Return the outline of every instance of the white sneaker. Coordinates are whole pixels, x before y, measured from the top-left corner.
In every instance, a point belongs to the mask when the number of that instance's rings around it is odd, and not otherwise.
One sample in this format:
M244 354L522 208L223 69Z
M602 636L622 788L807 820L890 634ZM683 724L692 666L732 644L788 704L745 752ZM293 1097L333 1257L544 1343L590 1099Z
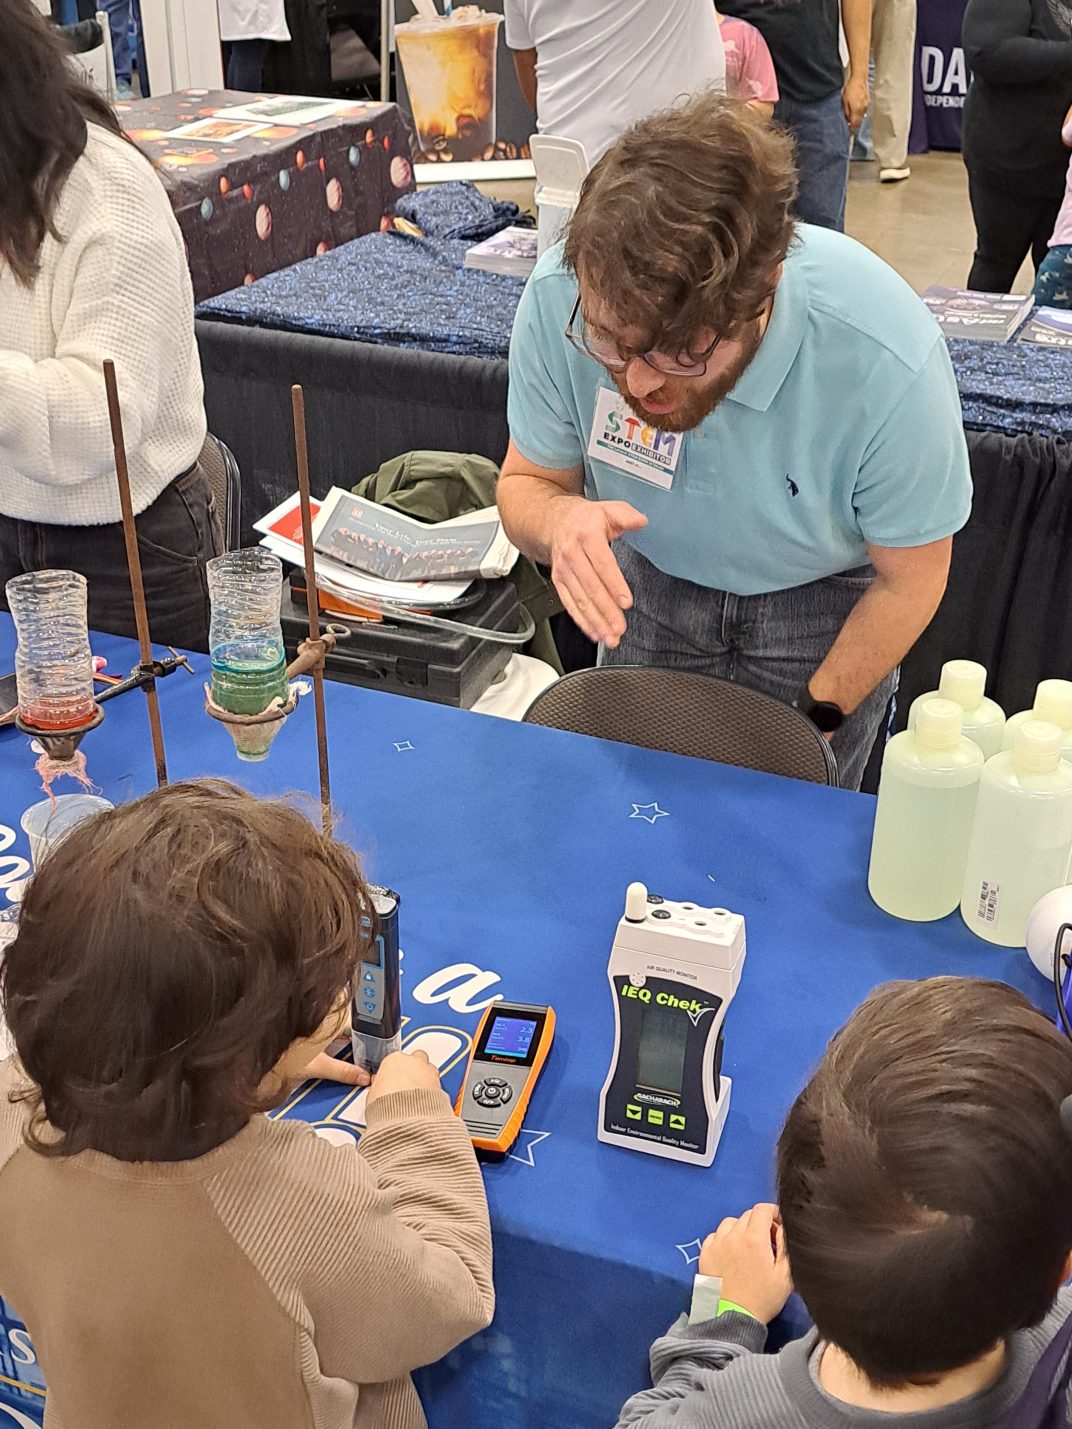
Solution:
M907 165L902 167L886 167L879 169L879 183L897 183L902 182L910 177L911 171Z

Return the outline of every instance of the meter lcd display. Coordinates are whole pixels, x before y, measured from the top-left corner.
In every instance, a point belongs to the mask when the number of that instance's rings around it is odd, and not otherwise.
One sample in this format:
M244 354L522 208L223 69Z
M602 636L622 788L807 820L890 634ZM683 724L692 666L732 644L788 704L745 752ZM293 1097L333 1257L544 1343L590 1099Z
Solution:
M689 1019L677 1009L660 1006L653 1003L644 1008L638 1048L637 1086L681 1096L684 1065Z
M537 1024L536 1019L524 1019L502 1016L496 1016L490 1028L484 1050L486 1054L506 1058L525 1059L528 1055Z

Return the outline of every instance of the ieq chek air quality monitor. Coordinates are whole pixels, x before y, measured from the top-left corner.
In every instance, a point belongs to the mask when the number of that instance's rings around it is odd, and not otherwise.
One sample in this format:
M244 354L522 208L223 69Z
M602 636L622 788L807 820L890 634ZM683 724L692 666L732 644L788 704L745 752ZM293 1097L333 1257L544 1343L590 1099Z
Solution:
M615 1047L600 1099L598 1137L604 1142L707 1167L711 1164L727 1117L732 1083L721 1072L724 1018L738 985L745 956L744 918L726 910L666 901L639 883L630 884L607 967L615 1011Z

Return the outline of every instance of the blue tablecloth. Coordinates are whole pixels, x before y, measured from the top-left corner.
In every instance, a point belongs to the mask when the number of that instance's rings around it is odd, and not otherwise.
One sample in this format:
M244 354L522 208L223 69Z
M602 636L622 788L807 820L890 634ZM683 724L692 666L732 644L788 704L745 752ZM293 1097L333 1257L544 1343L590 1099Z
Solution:
M197 316L356 341L492 359L506 357L514 314L524 283L502 276L463 268L469 241L420 238L389 232L368 235L200 304Z
M1012 436L1028 433L1072 440L1072 403L1068 400L1072 387L1072 351L1051 349L1026 343L993 343L953 340L948 343L960 393L965 426L972 429L997 432Z
M869 903L865 877L873 802L862 796L509 722L332 683L327 688L333 788L347 838L363 853L369 875L400 890L406 1037L429 1039L450 1067L444 1082L453 1094L479 1011L462 1009L494 994L556 1006L557 1041L513 1157L485 1171L496 1245L497 1314L492 1328L417 1377L432 1429L607 1429L624 1397L646 1383L647 1344L685 1307L701 1239L720 1218L772 1193L772 1151L781 1120L830 1035L872 987L886 979L948 972L1005 978L1047 1002L1047 988L1023 954L974 941L956 917L928 927L895 922ZM672 898L726 906L747 916L748 955L740 991L727 1019L726 1070L735 1079L730 1119L713 1168L701 1171L596 1142L597 1103L612 1046L613 1012L604 972L626 885L634 878ZM171 778L224 774L265 795L318 787L311 708L298 710L262 765L239 764L227 733L200 713L207 658L194 656L197 681L178 671L159 686ZM154 783L144 700L133 692L107 705L105 723L84 743L91 775L114 802L140 795ZM25 737L0 733L0 890L25 872L19 816L40 795ZM0 1306L0 1399L38 1423L41 1376L24 1333ZM316 1083L283 1111L321 1124L336 1141L359 1129L353 1091ZM93 646L121 673L135 662L131 643L101 638ZM0 673L11 668L10 621L0 616ZM445 967L453 970L445 987L426 980Z
M450 182L405 197L397 208L398 214L421 228L424 238L390 231L372 234L207 301L197 310L200 317L372 343L491 359L506 357L513 318L524 285L520 281L463 267L467 248L513 223L524 221L516 204L488 199L468 183Z

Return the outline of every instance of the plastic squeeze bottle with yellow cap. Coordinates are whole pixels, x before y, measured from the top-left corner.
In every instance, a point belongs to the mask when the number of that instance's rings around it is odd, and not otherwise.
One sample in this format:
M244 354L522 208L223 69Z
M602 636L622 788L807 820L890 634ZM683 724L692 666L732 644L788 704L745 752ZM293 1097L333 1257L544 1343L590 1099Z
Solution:
M933 697L920 703L914 730L906 730L889 741L884 752L877 803L868 881L869 891L877 905L898 918L915 921L933 921L952 913L959 904L978 786L984 763L980 748L961 733L963 711L958 703Z
M1062 731L1062 755L1067 760L1072 759L1072 681L1061 679L1048 679L1040 682L1037 687L1033 708L1013 715L1007 720L1003 735L1002 750L1011 750L1018 730L1026 723L1032 720L1041 720L1057 725Z
M1000 753L984 764L961 898L961 913L968 927L986 941L1009 947L1024 946L1028 916L1038 899L1066 882L1072 845L1072 764L1061 759L1063 732L1057 725L1030 719L1017 727L1012 750Z
M986 759L1000 752L1002 736L1006 721L1005 713L999 704L984 696L987 672L984 666L969 660L951 660L942 665L938 690L926 693L918 697L910 707L907 724L908 730L915 729L918 712L923 702L936 698L951 700L963 709L962 734L980 747Z

